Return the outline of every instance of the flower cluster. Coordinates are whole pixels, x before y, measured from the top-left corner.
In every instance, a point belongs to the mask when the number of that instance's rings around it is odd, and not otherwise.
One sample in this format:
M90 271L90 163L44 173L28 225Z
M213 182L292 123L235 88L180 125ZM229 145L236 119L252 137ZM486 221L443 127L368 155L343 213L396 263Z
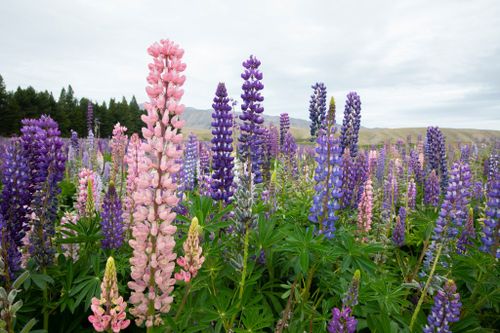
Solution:
M195 180L196 168L198 160L198 141L196 135L191 133L188 138L188 141L185 147L185 153L181 172L182 176L182 180L181 186L184 191L190 191L194 190L195 184Z
M425 178L424 185L424 204L433 206L437 207L439 203L439 196L440 192L439 183L439 179L437 175L436 170L432 170L430 174Z
M85 216L90 217L94 212L94 208L99 207L100 199L100 193L98 189L98 183L96 179L96 173L89 169L83 168L79 173L79 185L76 204L75 202L77 211L80 216Z
M103 236L102 243L102 247L105 249L117 249L121 247L124 241L123 213L121 201L116 191L113 181L111 181L109 185L107 193L105 195L102 206L101 221L101 227Z
M327 135L324 130L320 130L317 138L316 153L316 158L317 166L314 178L316 182L315 189L316 193L313 198L313 204L310 210L309 220L314 223L319 223L320 234L324 234L328 238L332 238L335 230L335 222L338 218L335 212L340 208L339 201L342 195L342 172L340 168L342 161L340 154L340 150L337 139L335 139L333 134Z
M352 309L349 307L343 307L341 310L335 307L332 311L332 318L328 325L327 329L329 333L355 333L357 325L357 320L351 315Z
M196 217L194 217L189 228L187 238L183 244L184 256L178 257L177 260L177 264L182 268L180 272L175 274L175 278L186 282L190 282L192 278L196 277L197 274L203 263L205 259L202 255L202 248L199 244L199 230L200 228L198 220Z
M180 130L184 123L178 118L184 112L184 105L179 103L183 93L181 87L186 77L180 74L187 67L181 60L184 51L176 44L168 40L162 40L148 48L148 52L153 58L153 62L149 64L149 75L146 79L150 85L145 88L151 101L145 104L147 114L140 117L147 125L141 130L146 141L142 145L145 155L138 168L139 176L136 181L134 224L132 228L132 239L128 242L134 251L130 260L132 281L128 283L131 293L130 302L133 306L129 312L136 317L136 323L141 326L144 322L147 327L160 325L163 321L160 315L169 311L173 300L172 293L176 281L172 276L174 270L176 254L174 252L175 241L173 236L177 228L172 224L177 214L172 210L180 200L176 195L177 184L172 181L172 175L177 173L180 167L177 161L183 153L178 147L182 141Z
M441 192L445 193L448 182L448 173L446 153L446 149L445 138L441 131L438 127L428 127L425 145L425 161L428 174L434 169L440 181Z
M445 284L442 290L439 290L434 298L434 304L427 319L427 324L422 331L425 333L432 333L436 332L447 333L451 333L450 324L458 321L460 316L461 305L460 299L460 295L456 290L456 283L452 280L448 280Z
M279 138L280 142L280 148L282 149L283 146L285 141L286 135L288 133L290 126L290 119L288 113L281 113L280 116L280 134Z
M362 192L360 201L358 207L358 233L365 235L371 230L372 217L373 201L373 191L372 182L370 178L368 178L365 183L363 192Z
M254 184L262 183L261 167L262 161L262 149L263 143L262 136L264 132L262 125L264 121L262 114L264 109L261 104L264 99L260 92L264 87L262 83L263 74L258 69L261 63L257 58L250 56L250 58L243 63L245 70L241 75L244 81L242 86L243 90L241 97L244 100L241 106L242 112L239 119L243 121L240 126L239 147L239 153L243 162L251 163L251 171L254 175Z
M346 149L349 149L351 154L353 157L357 156L358 148L358 138L360 126L361 112L361 103L359 95L355 92L350 92L347 97L344 113L343 123L341 128L340 141L342 155Z
M104 276L101 285L101 294L99 299L93 297L91 303L91 310L94 313L87 318L97 332L103 332L111 330L112 332L117 333L126 328L130 325L130 320L126 319L126 311L127 304L119 294L117 282L117 279L115 263L113 257L109 257L107 260Z
M66 211L61 219L60 225L61 233L64 239L68 237L76 236L76 232L70 227L77 224L79 217L76 212ZM61 247L66 258L70 258L74 261L78 260L79 254L78 256L79 248L79 244L75 243L70 243L66 244L62 244Z
M490 253L497 258L500 258L500 249L498 245L500 241L500 176L498 170L498 164L496 170L492 173L488 183L487 205L481 239L482 243L481 250L485 252Z
M313 139L319 134L319 130L325 128L326 108L326 96L327 98L326 86L322 83L317 82L312 86L313 92L311 96L309 110L309 116L311 121L310 130L311 138Z
M212 106L215 110L212 114L212 150L214 154L212 162L212 198L215 200L222 200L225 202L230 202L232 195L234 158L231 154L233 150L233 133L232 129L233 123L233 119L226 88L224 83L219 83L215 95Z
M406 210L403 206L399 208L399 213L397 217L396 218L396 222L392 235L392 240L395 246L400 247L404 245L405 241Z
M113 169L111 175L111 180L116 182L117 180L116 176L120 173L120 175L123 171L123 162L128 142L128 138L126 134L127 128L117 123L114 127L112 132L112 136L110 144L112 155ZM122 177L119 177L120 182Z
M124 159L124 161L127 166L126 193L124 200L124 207L123 218L129 228L133 223L133 213L135 210L135 202L133 195L137 188L136 181L139 176L139 163L143 162L144 156L144 152L141 148L141 141L137 133L133 133L131 137L128 147L127 154Z

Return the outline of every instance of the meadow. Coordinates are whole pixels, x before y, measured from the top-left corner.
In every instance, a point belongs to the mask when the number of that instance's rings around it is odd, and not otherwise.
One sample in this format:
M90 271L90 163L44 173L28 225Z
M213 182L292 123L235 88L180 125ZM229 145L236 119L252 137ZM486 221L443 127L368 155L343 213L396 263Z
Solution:
M182 48L170 40L161 40L147 49L152 61L145 66L148 101L139 115L143 127L135 134L120 123L113 125L111 138L99 138L92 103L87 103L85 133L72 130L63 138L58 123L49 115L24 119L12 126L20 132L0 141L0 333L26 332L348 332L497 332L500 325L499 247L500 187L499 131L443 130L436 126L407 130L381 130L362 128L362 97L355 92L328 99L325 84L314 83L309 103L310 129L291 128L289 114L281 113L279 126L265 123L265 82L258 58L251 56L243 62L241 76L242 92L237 105L229 97L224 83L215 82L211 130L192 129L183 119L182 87L186 79Z

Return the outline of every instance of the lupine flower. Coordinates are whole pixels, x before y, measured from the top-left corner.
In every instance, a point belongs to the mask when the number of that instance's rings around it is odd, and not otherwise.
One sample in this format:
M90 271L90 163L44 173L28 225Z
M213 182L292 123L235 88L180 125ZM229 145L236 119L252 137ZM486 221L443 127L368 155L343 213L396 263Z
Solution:
M378 183L382 185L383 181L385 173L386 153L386 148L384 147L383 146L378 155L376 175Z
M282 148L282 153L284 164L284 171L291 174L294 177L296 177L298 173L297 158L297 145L293 136L289 131L285 136L284 142Z
M196 173L197 175L197 181L199 194L205 196L212 196L212 190L211 186L212 184L212 180L210 172L210 154L204 143L199 142L198 149L199 155Z
M405 239L405 229L406 211L404 207L400 207L398 216L396 218L396 222L392 235L392 240L395 246L400 247L404 245Z
M101 218L101 227L103 235L102 246L105 249L119 249L123 243L124 239L123 216L122 203L116 191L113 181L111 181L107 192L103 200Z
M199 165L199 172L204 174L209 172L210 170L210 153L206 146L203 142L199 142L198 148L199 156L198 167Z
M388 168L388 175L386 180L384 184L384 197L382 207L385 212L390 214L393 210L397 203L398 199L398 185L396 176L395 171L396 166L394 160L390 160Z
M356 158L354 164L354 187L352 200L350 206L353 207L357 207L360 201L363 189L366 182L369 176L369 166L367 157L365 153L360 153Z
M198 220L195 216L192 220L188 233L187 238L183 244L184 256L178 257L177 260L177 264L182 268L180 272L175 274L175 278L178 280L182 280L186 282L190 282L190 280L196 276L203 263L205 259L202 255L202 248L199 244L199 231L200 227L198 221Z
M261 156L262 160L261 169L262 167L262 173L263 183L265 187L269 186L271 174L271 157L269 141L270 141L270 137L269 128L263 127L263 133L261 137L262 141L262 152Z
M21 138L23 153L26 157L30 170L30 180L33 197L31 206L37 218L33 220L31 239L30 254L39 267L46 267L52 263L55 250L52 243L52 238L55 232L54 223L57 216L57 197L60 191L58 184L64 176L66 157L62 148L64 144L61 138L57 123L48 116L41 116L40 119L26 119L22 120Z
M467 206L470 201L470 185L471 173L468 163L455 162L452 167L446 195L441 207L432 238L432 242L426 254L424 262L424 267L429 268L434 257L434 252L436 251L438 244L443 244L443 249L441 258L446 257L451 251L452 246L457 239L457 237L467 218L467 214L468 210ZM442 263L446 265L446 260Z
M369 177L371 177L375 171L377 167L378 155L378 154L377 150L373 149L371 149L368 153L368 163Z
M358 232L364 235L368 234L371 229L372 218L373 198L373 191L372 182L370 178L368 178L365 183L364 189L361 195L361 198L358 207Z
M79 217L76 212L66 211L61 219L60 227L61 233L63 239L76 236L76 232L72 229L67 227L69 226L77 224ZM76 243L69 243L65 244L62 244L61 247L63 251L64 256L73 260L74 261L78 260L79 245Z
M126 134L127 128L123 126L122 127L119 122L114 126L112 133L112 137L110 141L110 145L112 154L113 170L111 174L111 181L117 182L116 175L123 172L123 162L128 142L128 138ZM121 177L119 177L118 181L121 181Z
M467 221L461 234L457 242L457 253L461 254L465 254L467 252L467 248L473 244L472 240L476 237L476 231L475 233L473 214L473 209L469 207L469 212L468 216Z
M71 131L70 143L69 147L68 156L68 161L73 161L78 157L79 153L79 147L78 134L76 131L72 130Z
M342 310L335 308L332 311L332 318L328 325L327 329L329 333L355 333L357 325L357 321L351 314L352 310L348 307L343 307Z
M420 183L422 179L423 175L422 174L422 166L420 165L419 156L418 152L415 150L411 150L409 159L408 164L408 174L410 177L414 177L415 180Z
M0 250L0 258L2 258L8 270L7 275L12 278L15 272L20 269L21 257L20 249L23 245L23 239L28 229L28 221L29 205L31 200L29 174L29 170L27 160L22 151L19 140L13 140L7 147L2 157L3 163L1 174L1 181L2 187L0 209Z
M407 192L407 198L408 208L411 209L415 209L416 205L416 199L417 191L416 184L413 178L412 177L408 183Z
M111 331L117 333L129 326L130 320L126 319L126 311L127 304L119 294L115 263L113 257L108 257L103 280L101 284L101 294L99 299L93 296L91 303L91 308L93 315L88 316L88 319L97 332Z
M89 211L88 208L95 208L96 204L100 201L99 197L100 193L98 189L95 172L89 169L83 168L79 173L79 185L76 204L76 208L80 216L85 216L89 217L94 213L93 209ZM89 196L89 186L91 190L91 196ZM91 206L88 205L91 204Z
M281 113L280 116L280 147L282 151L286 135L288 133L290 126L290 119L288 113Z
M350 208L354 191L356 176L354 167L354 161L351 154L349 150L347 149L342 156L341 170L342 172L342 191L341 208Z
M94 127L93 129L93 118L94 120L93 105L92 103L89 99L88 103L87 114L87 129L90 139L90 135L91 133L93 137L94 132L93 134Z
M191 133L188 138L185 150L185 154L181 172L183 176L182 179L182 189L186 191L192 191L195 186L195 179L196 167L198 159L198 143L196 135Z
M483 182L479 180L473 183L472 197L477 201L479 202L480 201L483 199L484 193Z
M434 298L434 304L427 319L427 324L422 331L425 333L432 333L436 332L443 333L451 333L450 324L459 321L461 308L460 295L457 291L455 283L453 280L449 280L444 284L443 290L439 290Z
M316 153L316 161L317 165L314 178L316 182L312 206L310 210L309 220L314 223L319 223L319 233L324 235L328 238L332 238L335 230L335 221L339 219L336 215L336 211L340 208L339 201L342 195L342 172L340 168L342 161L338 142L333 133L327 135L324 130L320 130L317 138Z
M448 174L446 152L445 138L441 131L438 127L427 127L427 134L425 146L425 155L426 161L427 173L429 173L434 169L440 181L441 192L445 193L447 185L448 179Z
M185 108L179 101L183 94L181 87L186 78L180 74L187 66L180 61L184 51L168 39L154 44L147 50L153 58L153 63L149 64L150 71L147 80L150 85L145 88L151 102L144 104L147 114L140 117L147 124L142 130L145 141L141 147L145 153L143 163L139 164L138 177L136 181L137 190L134 194L136 209L134 215L134 225L132 229L132 239L128 242L134 251L130 260L132 281L128 283L131 293L130 302L133 306L129 311L136 319L137 325L156 326L162 324L161 314L169 311L173 300L172 293L176 281L172 276L175 265L176 254L173 252L175 245L174 235L176 228L172 223L177 215L172 210L180 200L176 195L177 184L172 181L172 175L178 172L180 167L177 161L183 153L177 147L182 141L180 130L184 124L179 118Z
M241 75L244 81L242 98L243 102L241 106L242 110L240 130L239 143L239 153L242 160L252 165L251 172L254 173L254 184L262 183L261 167L262 161L262 136L264 132L262 125L264 121L262 114L264 109L261 104L264 99L260 92L264 87L261 81L263 77L262 73L258 69L261 63L257 58L251 56L248 60L243 63L245 70Z
M342 301L344 306L347 307L352 308L358 304L358 300L360 284L360 270L356 270L355 272L349 288Z
M230 202L233 194L232 190L234 175L233 176L234 158L231 154L233 150L232 126L233 118L227 95L227 91L224 83L219 83L213 103L214 112L212 114L212 132L213 136L211 141L213 154L212 167L212 198L215 200L222 200L227 203Z
M133 223L133 213L135 210L135 201L133 196L137 188L136 181L139 176L139 163L143 161L144 156L144 152L141 148L141 141L137 133L135 133L131 136L127 151L127 155L125 156L124 161L127 166L126 195L124 201L124 211L123 216L124 220L129 228Z
M266 141L267 147L268 145L267 150L271 158L276 158L278 157L279 147L279 137L280 135L277 128L272 124L269 127L268 135Z
M352 157L356 157L358 150L358 137L360 125L361 113L361 103L359 95L355 92L350 92L347 97L344 113L343 123L341 128L340 141L342 155L346 149L349 149L350 153Z
M335 126L336 120L335 115L336 117L336 108L335 101L334 97L331 97L329 104L329 107L327 112L326 121L326 126L330 128L334 126Z
M310 99L309 116L311 121L310 130L312 141L319 134L319 130L325 128L326 108L326 97L327 93L326 90L326 86L322 83L317 82L312 86L313 92Z
M497 258L500 258L500 249L498 246L500 238L500 230L499 226L500 214L500 178L497 167L491 178L488 181L487 205L485 215L484 224L482 230L482 235L481 239L482 243L480 250L487 253L490 253Z
M426 178L424 182L424 204L429 205L436 207L438 206L439 202L439 191L440 193L439 184L439 180L438 178L435 170L432 170L431 172Z

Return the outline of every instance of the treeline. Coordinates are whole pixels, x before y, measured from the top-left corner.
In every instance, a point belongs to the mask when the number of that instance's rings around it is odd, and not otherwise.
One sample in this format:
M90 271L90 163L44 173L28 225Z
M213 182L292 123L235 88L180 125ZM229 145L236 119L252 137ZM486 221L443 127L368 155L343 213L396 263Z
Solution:
M71 129L78 132L79 137L86 137L88 133L87 120L88 98L77 98L71 85L62 89L57 100L49 91L37 91L31 86L24 89L19 87L14 91L7 91L2 77L0 74L0 136L8 137L20 134L21 120L25 118L37 118L44 114L51 116L58 124L63 136L68 137ZM128 133L139 132L142 125L140 117L142 112L134 96L129 102L123 97L120 102L111 98L108 103L93 103L95 126L98 130L97 136L110 138L114 124L119 122L128 128Z

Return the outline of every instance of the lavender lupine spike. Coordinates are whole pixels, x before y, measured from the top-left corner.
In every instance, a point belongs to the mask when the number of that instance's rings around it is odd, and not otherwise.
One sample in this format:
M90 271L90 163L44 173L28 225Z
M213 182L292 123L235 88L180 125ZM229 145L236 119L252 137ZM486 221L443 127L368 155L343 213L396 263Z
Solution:
M186 143L185 152L181 173L183 177L182 176L182 181L181 186L184 191L192 191L195 186L195 181L196 167L198 159L198 141L196 135L191 133L188 138L188 142Z
M339 201L342 195L342 172L340 168L342 161L337 139L335 139L333 132L329 136L321 129L317 138L316 153L316 159L317 165L314 178L316 182L315 189L316 193L313 199L313 204L310 210L309 220L314 223L319 223L320 233L325 234L325 237L332 238L335 230L335 222L338 218L335 212L340 208Z
M408 175L416 180L416 182L421 183L423 177L422 172L422 167L420 164L419 157L419 153L415 150L411 150L408 163Z
M344 306L352 308L358 304L358 300L360 284L360 270L356 270L355 272L349 288L342 301Z
M445 194L448 181L448 173L447 164L446 149L445 138L441 131L438 127L427 127L427 134L425 146L425 153L427 173L429 174L432 170L436 170L436 175L439 177L440 181L441 192Z
M461 308L460 295L457 291L456 285L453 280L448 280L445 284L442 290L439 290L434 298L434 304L427 319L427 324L423 329L423 333L432 333L436 332L443 333L451 333L450 324L459 321Z
M474 244L472 240L476 238L476 234L474 226L473 209L469 207L469 212L468 216L467 221L461 234L457 242L457 253L462 254L462 255L467 253L467 248Z
M395 246L400 247L404 245L405 239L405 229L406 215L406 211L404 207L400 207L399 211L399 215L396 218L396 223L393 232L392 236L392 240Z
M348 307L344 307L340 310L336 307L332 311L332 318L328 325L327 329L329 333L355 333L357 325L357 321L351 314L352 310Z
M357 207L360 201L362 192L363 192L364 185L369 176L369 167L367 155L363 152L356 157L354 164L354 187L353 196L350 205L352 207Z
M350 92L347 96L346 104L345 106L343 123L341 128L340 141L342 155L346 149L349 149L351 156L356 157L358 150L358 138L360 126L361 112L361 103L359 95L355 92Z
M89 99L88 103L87 114L87 130L90 138L90 136L91 132L93 137L94 131L93 125L94 123L94 118L93 105L91 101Z
M312 86L313 92L311 96L309 110L309 115L311 122L310 129L311 139L314 140L319 133L319 130L325 128L326 108L326 86L322 83L317 82Z
M107 192L103 200L101 218L101 227L103 235L102 246L105 249L117 249L121 247L124 241L123 211L121 201L117 193L113 182L111 181Z
M62 148L64 144L61 138L57 123L48 116L43 116L39 119L22 119L21 139L22 145L30 170L30 180L33 197L31 206L36 217L32 222L30 254L39 267L46 267L52 263L55 250L52 243L52 238L55 232L54 226L57 210L57 196L60 190L58 186L64 175L66 157Z
M231 112L232 108L229 104L229 100L224 83L219 83L212 106L215 110L212 114L212 150L214 154L212 162L212 198L215 200L222 200L227 203L229 203L233 194L232 188L234 176L233 172L234 164L234 157L231 155L233 151L233 133L232 129L233 125L233 116Z
M439 194L440 190L439 185L439 180L436 173L436 170L432 170L431 172L426 178L424 182L424 204L429 205L436 207L438 206L439 202Z
M243 102L241 106L242 112L239 119L243 121L240 125L239 148L239 152L242 162L251 163L251 171L254 175L254 183L258 184L262 182L261 167L262 162L261 158L263 141L262 140L264 119L262 116L264 109L261 104L264 99L260 92L264 87L261 81L263 77L262 73L258 69L261 63L256 57L250 55L250 58L243 63L245 70L240 76L245 80L242 86L243 92L241 96Z
M28 222L27 215L29 211L29 205L31 200L28 163L22 151L18 140L13 140L8 146L2 157L3 162L1 176L1 183L3 186L1 194L0 213L0 257L3 261L8 274L7 279L13 278L15 272L20 269L21 257L20 249L23 245L23 238L28 228Z
M278 128L271 124L269 127L269 129L266 143L268 147L267 147L270 157L274 159L278 157L279 149L279 133Z
M384 184L384 199L382 205L382 207L385 212L390 214L392 212L398 201L398 185L396 175L395 164L395 160L390 160L388 168L388 175L386 180Z
M352 199L354 191L355 183L355 170L354 161L351 154L350 155L350 150L347 149L342 156L341 170L342 172L342 191L341 208L347 208L351 207Z
M487 205L485 215L484 224L482 230L482 235L481 239L482 243L480 250L487 253L490 253L497 258L500 258L500 222L500 178L498 164L496 168L488 182Z
M439 243L442 248L442 253L446 255L450 253L454 243L467 218L468 207L470 200L470 185L471 173L468 163L455 162L452 167L446 195L441 207L432 238L432 242L426 254L424 262L424 267L428 269L434 259L435 252Z
M296 177L298 173L297 158L297 145L293 136L290 132L286 132L285 139L282 148L282 152L284 167L285 172L290 173L294 177Z
M377 160L377 164L376 177L379 184L382 184L383 182L384 177L385 173L386 153L386 148L382 147L378 155Z
M290 126L290 119L288 113L281 113L280 116L280 147L282 150L285 139L287 133L288 133Z
M408 183L407 192L407 200L408 208L411 210L415 209L416 205L416 201L417 189L416 184L413 178L412 177Z

